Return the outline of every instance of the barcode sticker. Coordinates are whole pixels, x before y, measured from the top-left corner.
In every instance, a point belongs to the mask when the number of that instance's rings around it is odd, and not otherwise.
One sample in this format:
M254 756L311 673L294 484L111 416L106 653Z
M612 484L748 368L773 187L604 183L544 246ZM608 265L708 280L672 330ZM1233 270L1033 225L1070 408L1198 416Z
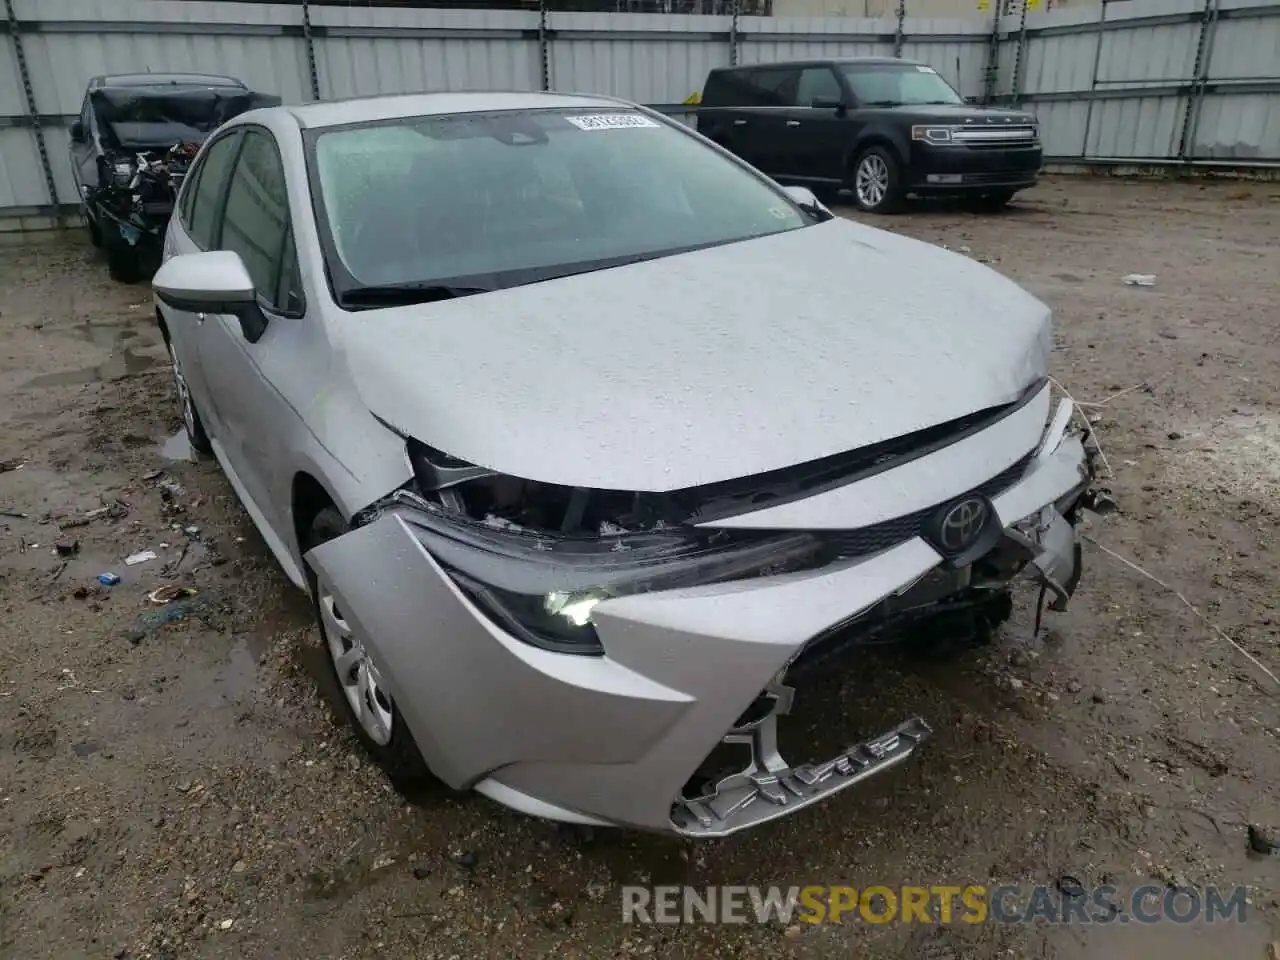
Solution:
M650 127L657 127L661 125L648 117L638 114L629 113L625 114L594 114L566 116L566 120L583 130L589 131L593 130Z

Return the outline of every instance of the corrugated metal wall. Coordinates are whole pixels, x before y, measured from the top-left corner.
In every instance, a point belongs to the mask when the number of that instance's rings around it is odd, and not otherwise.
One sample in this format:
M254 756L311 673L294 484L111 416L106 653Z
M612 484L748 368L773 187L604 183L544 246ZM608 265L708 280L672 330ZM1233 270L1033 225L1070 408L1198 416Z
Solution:
M1119 0L1043 12L1017 4L1001 18L915 19L904 1L896 17L874 19L594 13L530 10L450 10L204 0L0 0L0 218L51 213L76 201L67 155L67 125L80 108L86 82L93 75L136 70L230 73L289 102L390 92L469 89L564 90L605 93L653 104L678 104L699 88L711 67L795 58L895 54L928 62L968 96L1022 105L1041 116L1048 155L1057 158L1280 163L1280 0Z

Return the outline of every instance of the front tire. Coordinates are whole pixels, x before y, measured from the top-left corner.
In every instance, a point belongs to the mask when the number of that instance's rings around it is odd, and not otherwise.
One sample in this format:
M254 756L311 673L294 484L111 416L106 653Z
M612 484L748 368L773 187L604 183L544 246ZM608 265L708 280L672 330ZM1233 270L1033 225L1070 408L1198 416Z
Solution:
M212 447L186 381L175 345L170 338L167 343L171 361L171 366L185 430L192 448L202 454L212 454Z
M139 246L128 244L117 224L108 224L103 234L109 273L113 280L126 284L134 284L142 280L142 266Z
M403 793L430 782L431 776L412 737L394 703L384 687L381 674L364 646L354 625L346 620L330 586L304 560L304 566L313 599L313 608L334 681L338 685L345 714L363 748L384 771L396 789ZM347 532L348 526L336 508L329 506L319 511L312 522L303 546L304 553Z
M891 150L882 146L873 146L861 153L854 163L852 189L856 203L863 211L879 214L894 213L901 209L905 198L905 190L901 165Z

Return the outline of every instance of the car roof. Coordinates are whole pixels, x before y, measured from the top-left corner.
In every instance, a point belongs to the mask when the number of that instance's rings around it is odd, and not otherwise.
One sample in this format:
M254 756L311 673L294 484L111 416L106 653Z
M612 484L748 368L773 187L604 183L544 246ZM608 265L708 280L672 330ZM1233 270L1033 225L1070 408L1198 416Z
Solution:
M89 83L89 89L96 89L120 87L131 88L185 86L246 88L245 84L236 78L220 75L210 75L191 73L148 73L141 73L106 75L92 78Z
M288 110L303 128L314 128L409 117L545 109L574 109L608 107L635 109L635 105L612 97L601 96L532 92L449 92L437 93L384 95L315 102L303 105L267 109Z
M865 57L844 57L768 62L732 67L713 68L712 73L736 72L774 68L787 68L849 64L893 64L909 66L922 65L919 61L901 58L863 56Z

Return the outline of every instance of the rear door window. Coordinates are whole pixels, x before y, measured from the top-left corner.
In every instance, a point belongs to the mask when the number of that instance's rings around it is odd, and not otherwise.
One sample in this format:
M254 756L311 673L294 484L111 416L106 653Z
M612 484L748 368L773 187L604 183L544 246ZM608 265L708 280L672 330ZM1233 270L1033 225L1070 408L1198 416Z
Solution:
M748 77L756 98L756 103L761 106L792 106L797 104L797 95L800 76L800 70L793 68L767 68L750 71Z

